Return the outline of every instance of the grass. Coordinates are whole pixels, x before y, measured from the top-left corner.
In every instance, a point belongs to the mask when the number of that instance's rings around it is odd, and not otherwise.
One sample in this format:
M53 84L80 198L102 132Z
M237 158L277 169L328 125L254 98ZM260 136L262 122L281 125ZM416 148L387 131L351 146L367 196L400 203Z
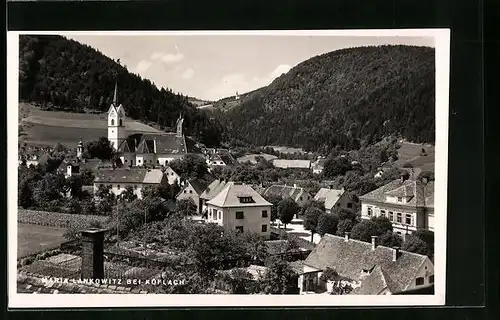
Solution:
M406 163L411 163L414 168L423 168L423 170L428 170L433 167L434 163L434 159L435 147L431 145L426 145L403 142L401 146L398 150L398 159L396 162L396 166L402 167ZM421 156L422 147L426 152L427 156Z
M30 144L53 146L58 142L70 146L76 146L81 137L84 141L94 140L102 136L107 136L107 114L88 114L72 113L61 111L46 111L27 103L19 103L19 123L20 129L19 138L20 142L26 142ZM128 118L125 122L126 129L130 133L158 133L158 130L142 123Z
M17 250L18 258L24 257L33 254L57 248L62 243L66 241L63 236L65 229L59 228L25 224L18 224L18 239Z

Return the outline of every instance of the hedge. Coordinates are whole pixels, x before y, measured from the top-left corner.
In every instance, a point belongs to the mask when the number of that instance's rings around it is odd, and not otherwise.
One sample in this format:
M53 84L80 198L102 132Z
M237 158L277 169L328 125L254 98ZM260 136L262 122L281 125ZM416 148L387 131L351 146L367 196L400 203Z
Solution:
M92 221L97 221L104 225L109 221L109 218L105 216L93 215L69 214L56 212L36 211L34 210L18 209L18 213L17 222L23 224L31 224L51 227L66 228L71 226L78 229L87 228Z

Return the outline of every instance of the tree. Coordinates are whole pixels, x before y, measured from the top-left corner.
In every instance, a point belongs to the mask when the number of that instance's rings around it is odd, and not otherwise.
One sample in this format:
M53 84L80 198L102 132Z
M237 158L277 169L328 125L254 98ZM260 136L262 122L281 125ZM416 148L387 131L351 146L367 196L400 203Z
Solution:
M339 219L337 215L329 213L322 213L318 219L317 230L318 234L322 236L327 233L332 235L336 234L337 230L337 226L339 222Z
M310 231L311 233L311 242L313 242L313 238L314 234L317 230L318 221L319 217L323 214L323 211L313 206L312 206L307 209L307 210L305 214L305 218L303 222L304 228L305 229Z
M344 175L349 171L352 169L352 165L346 157L338 157L334 158L328 158L325 162L323 171L323 175L327 178L335 178L336 176L340 176Z
M158 190L159 196L165 199L169 199L174 200L175 198L176 197L172 195L171 187L169 183L167 178L163 178L158 186Z
M193 199L189 198L190 199L182 199L178 201L177 202L176 210L176 214L180 216L181 217L188 217L196 215L197 211L197 207Z
M114 149L107 137L101 137L97 140L87 142L85 150L86 150L86 155L90 158L97 158L101 160L108 160L110 161L114 159L115 153Z
M379 217L372 217L371 220L373 222L377 225L379 232L379 234L383 234L389 231L393 232L393 229L391 221L386 217L382 216L377 216Z
M374 236L378 236L380 235L379 230L379 228L377 224L370 220L364 220L352 227L351 235L353 239L355 239L367 242L371 242L371 237Z
M377 240L378 240L379 245L380 245L392 248L393 247L401 247L402 243L403 243L402 239L398 234L391 231L386 231L386 232L380 235Z
M340 220L337 226L337 235L342 236L344 236L346 232L351 232L354 224L353 224L352 220L348 219L344 220Z
M268 268L260 281L261 283L261 287L266 294L291 294L296 292L298 276L292 269L286 260L274 257L270 257L266 263L266 267Z
M326 209L325 208L324 201L319 201L313 199L304 204L304 205L301 210L301 215L305 215L307 210L312 207L313 207L317 208L323 212L325 212Z
M270 195L264 196L265 200L271 203L272 204L271 211L271 221L276 221L274 220L278 219L278 207L279 203L284 199L282 197L277 195L272 194Z
M120 195L120 197L124 200L128 202L131 202L137 199L137 195L134 192L134 188L130 185L125 188L125 189Z
M78 176L72 176L67 179L67 185L70 191L70 194L72 198L77 198L81 197L82 193L82 184L83 186L82 179Z
M333 213L337 215L338 215L340 221L344 220L348 220L352 221L353 225L357 223L359 218L357 213L354 212L350 210L342 208L335 208Z
M29 182L25 180L21 184L21 185L19 193L19 205L26 209L33 205L34 202L33 197L33 193Z
M426 242L418 237L419 236L412 235L408 235L405 240L402 247L403 250L411 252L430 256L431 252L428 247Z
M285 225L285 229L286 229L286 225L291 222L293 218L299 211L299 207L295 201L293 199L289 198L285 198L279 202L277 210L280 221Z
M172 169L180 175L183 180L198 179L203 179L208 172L207 166L205 160L201 157L194 154L188 154L181 159L176 159L170 162L169 165Z
M84 169L83 169L80 175L82 182L82 183L84 186L93 185L93 184L95 177L93 171L87 168L86 168Z

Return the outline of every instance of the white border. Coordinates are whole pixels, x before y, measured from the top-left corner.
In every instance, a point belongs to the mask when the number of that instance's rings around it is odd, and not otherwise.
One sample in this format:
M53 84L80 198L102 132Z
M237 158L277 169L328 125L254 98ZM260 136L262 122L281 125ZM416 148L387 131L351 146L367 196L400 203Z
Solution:
M8 113L7 117L8 139L8 185L8 308L68 308L101 307L163 307L272 306L295 307L318 306L376 306L427 305L445 305L446 264L446 238L448 138L449 84L450 39L450 29L388 29L386 30L309 30L275 31L155 31L57 32L53 31L45 32L28 31L7 33L7 65ZM83 295L17 294L17 287L17 173L17 169L18 91L19 34L98 35L140 36L221 35L241 36L246 35L273 36L335 36L356 37L360 36L381 37L433 37L435 42L436 66L436 103L435 200L435 246L438 252L435 257L435 295L356 296L306 295L165 295L146 294L115 295L89 294Z

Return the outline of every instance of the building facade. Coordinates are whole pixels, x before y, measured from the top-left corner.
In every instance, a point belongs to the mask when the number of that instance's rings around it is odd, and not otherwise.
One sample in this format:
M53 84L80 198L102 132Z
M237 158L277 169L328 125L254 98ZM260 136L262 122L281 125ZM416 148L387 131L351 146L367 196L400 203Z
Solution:
M147 187L151 187L158 186L164 178L163 172L159 169L151 169L135 168L131 169L127 168L119 168L115 169L111 169L99 170L94 181L94 195L100 187L110 187L110 192L119 197L128 187L132 187L134 193L140 200L142 197L142 190Z
M359 209L359 199L358 199L351 195L343 189L321 188L314 197L314 200L324 202L326 213L333 213L335 209L341 209L348 210L352 212L357 212Z
M216 223L227 228L238 230L241 232L252 232L258 234L267 240L270 236L270 221L272 204L267 201L248 185L231 182L227 184L219 194L207 202L207 222Z
M394 231L404 238L408 235L418 230L427 230L434 231L434 182L424 178L419 180L411 180L404 176L399 179L391 182L371 192L360 197L361 203L361 218L366 219L382 216L387 217L392 223Z

